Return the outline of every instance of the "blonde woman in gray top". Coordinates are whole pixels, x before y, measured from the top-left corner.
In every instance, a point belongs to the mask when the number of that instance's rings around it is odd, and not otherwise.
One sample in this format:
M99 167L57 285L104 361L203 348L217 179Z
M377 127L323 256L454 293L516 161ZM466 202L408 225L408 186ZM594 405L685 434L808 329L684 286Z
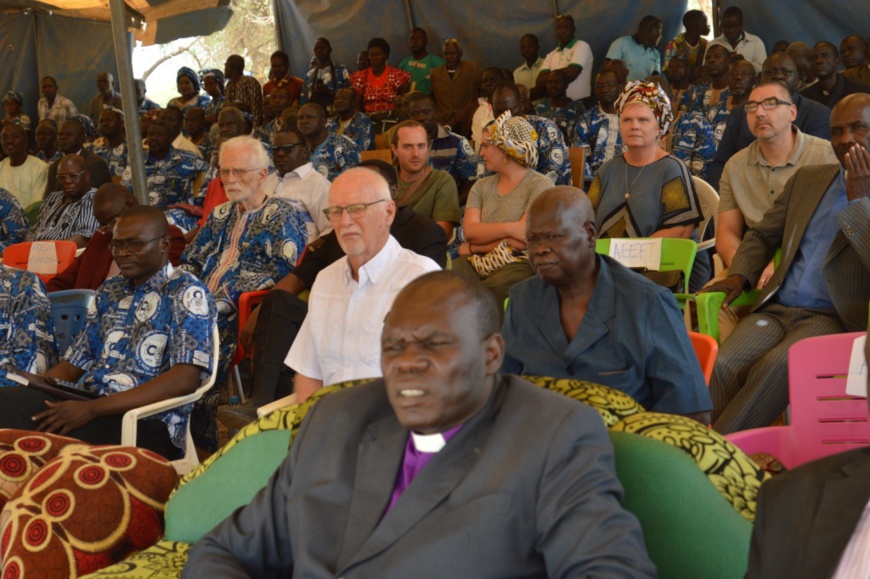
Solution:
M540 193L554 186L550 179L532 169L537 163L537 135L531 124L521 117L512 117L509 110L484 129L481 151L487 170L495 175L478 180L471 190L467 202L463 225L465 242L460 246L459 257L453 264L453 269L464 276L480 279L502 301L506 298L509 290L514 284L534 275L525 252L526 247L525 226L527 209Z

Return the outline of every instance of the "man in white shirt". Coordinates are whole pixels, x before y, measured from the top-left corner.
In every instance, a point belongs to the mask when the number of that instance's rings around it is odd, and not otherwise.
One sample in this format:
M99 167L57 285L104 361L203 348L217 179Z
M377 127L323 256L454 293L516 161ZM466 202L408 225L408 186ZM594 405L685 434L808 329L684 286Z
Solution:
M557 16L555 24L558 47L547 55L541 73L546 73L557 70L563 70L569 82L566 95L573 100L577 100L589 97L591 93L591 85L593 62L593 56L589 44L575 37L576 29L573 17L567 13ZM539 74L536 84L543 95L547 74Z
M378 174L366 168L346 170L334 181L329 193L329 212L339 243L347 255L321 271L314 283L309 297L309 311L285 361L286 365L296 371L295 388L298 402L302 402L320 387L353 379L381 376L379 336L386 316L396 295L407 283L425 273L440 269L434 261L402 248L390 234L390 226L396 213L396 204L391 198L388 183Z
M313 164L309 160L309 150L304 136L297 127L284 126L274 135L271 146L273 162L280 180L274 192L275 196L288 200L296 209L304 221L308 234L309 243L332 230L332 223L323 211L328 207L330 183L326 178L313 168Z
M28 154L28 134L23 128L17 125L11 124L3 127L0 133L0 146L7 157L0 162L0 189L5 189L17 198L23 208L27 208L30 204L41 199L46 186L49 165L37 157Z
M708 45L708 51L710 46L719 45L725 46L729 51L739 53L755 67L757 73L761 72L762 66L767 57L766 49L762 40L757 36L747 33L743 29L743 14L739 7L731 6L724 11L722 23L723 34L712 40Z
M537 78L545 63L545 59L539 56L540 47L538 37L533 34L525 34L520 41L520 52L524 59L523 63L513 71L513 79L516 84L521 84L532 90L536 85Z

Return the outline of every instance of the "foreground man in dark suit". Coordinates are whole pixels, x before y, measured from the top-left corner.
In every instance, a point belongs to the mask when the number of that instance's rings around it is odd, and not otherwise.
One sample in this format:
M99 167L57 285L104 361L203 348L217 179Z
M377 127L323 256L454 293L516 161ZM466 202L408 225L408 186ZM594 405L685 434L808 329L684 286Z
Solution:
M870 446L814 461L770 480L761 487L758 497L757 515L752 537L747 578L788 577L792 579L832 577L839 579L870 576L870 481ZM866 360L870 360L870 338L865 349Z
M309 412L287 458L266 487L250 503L233 514L193 547L183 577L391 577L420 579L454 577L654 577L656 571L647 557L637 519L620 507L621 487L614 473L612 449L600 417L589 407L514 377L497 375L504 353L497 306L482 285L467 281L450 272L433 272L411 282L399 293L385 322L382 338L383 379L325 397Z

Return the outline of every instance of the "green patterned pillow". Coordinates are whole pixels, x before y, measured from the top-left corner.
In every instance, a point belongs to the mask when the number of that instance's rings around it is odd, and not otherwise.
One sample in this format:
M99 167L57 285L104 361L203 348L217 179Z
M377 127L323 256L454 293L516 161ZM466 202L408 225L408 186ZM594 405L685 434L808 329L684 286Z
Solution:
M755 520L757 494L761 484L772 476L758 467L748 456L718 433L687 417L653 412L646 412L622 419L611 430L633 433L665 442L685 452L692 457L711 482L743 517L750 521Z

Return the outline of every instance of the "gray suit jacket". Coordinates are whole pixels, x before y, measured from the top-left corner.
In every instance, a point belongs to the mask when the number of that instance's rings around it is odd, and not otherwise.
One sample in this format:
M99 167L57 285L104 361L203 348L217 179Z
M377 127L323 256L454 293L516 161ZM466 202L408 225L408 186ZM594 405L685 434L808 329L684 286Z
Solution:
M783 250L780 264L761 293L755 306L756 310L777 292L793 262L803 235L825 192L840 170L840 165L817 165L800 168L786 184L783 191L757 226L747 231L733 260L730 273L743 275L754 288L761 274L779 246ZM837 217L840 229L833 241L826 257L824 269L827 289L833 304L848 331L861 331L867 329L868 305L870 298L870 198L866 197L848 205Z
M384 516L409 432L399 424L389 404L382 381L356 387L325 398L311 411L291 448L290 454L266 487L245 507L238 510L194 546L182 577L279 577L446 578L577 577L590 575L614 577L655 577L636 519L618 505L623 491L614 474L613 451L600 417L591 408L511 376L501 377L485 408L471 418L419 474L391 510Z
M774 478L762 485L758 497L758 508L751 542L748 578L787 577L791 579L818 579L832 576L870 498L870 448L862 448L816 461Z

